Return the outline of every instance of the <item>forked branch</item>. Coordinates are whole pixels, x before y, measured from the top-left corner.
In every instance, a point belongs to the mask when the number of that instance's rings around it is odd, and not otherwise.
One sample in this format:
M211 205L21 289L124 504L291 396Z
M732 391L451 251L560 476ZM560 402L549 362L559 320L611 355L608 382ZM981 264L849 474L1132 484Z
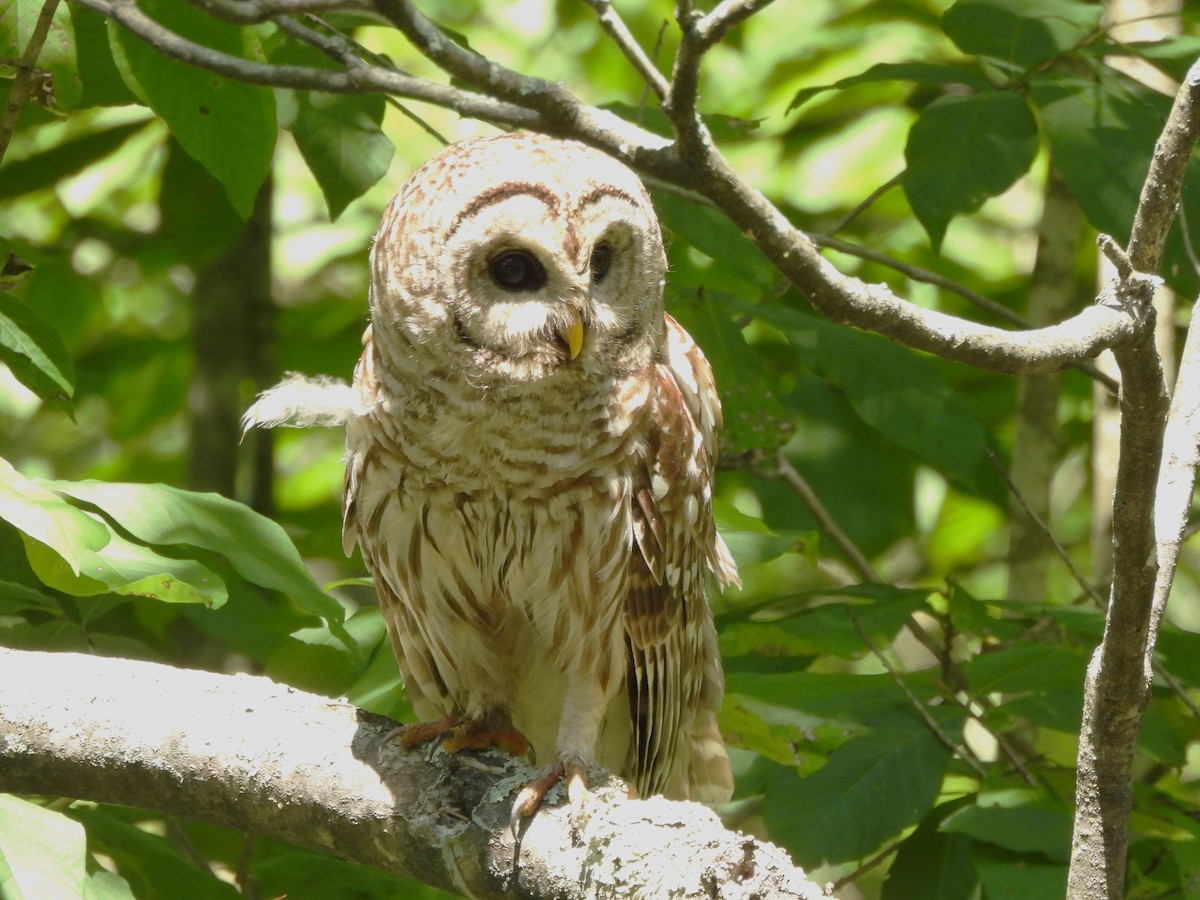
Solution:
M456 43L408 0L352 0L340 5L327 0L193 0L222 19L258 22L338 7L381 14L406 36L414 48L465 88L403 73L376 60L364 59L339 71L299 66L275 66L223 53L187 40L147 16L133 0L75 0L114 19L168 56L233 78L259 84L343 93L378 92L442 107L504 127L529 129L580 140L607 151L646 175L704 197L733 221L813 304L833 320L880 333L902 344L976 366L1018 375L1072 367L1130 339L1141 327L1137 316L1120 302L1102 302L1057 325L1034 331L1013 331L986 326L910 304L883 285L872 285L841 275L769 200L739 178L713 143L695 105L701 63L707 50L732 28L769 5L763 0L726 0L704 15L685 2L676 5L682 39L669 83L658 72L607 3L584 0L601 14L601 22L662 102L675 132L672 142L580 100L564 86L514 71Z

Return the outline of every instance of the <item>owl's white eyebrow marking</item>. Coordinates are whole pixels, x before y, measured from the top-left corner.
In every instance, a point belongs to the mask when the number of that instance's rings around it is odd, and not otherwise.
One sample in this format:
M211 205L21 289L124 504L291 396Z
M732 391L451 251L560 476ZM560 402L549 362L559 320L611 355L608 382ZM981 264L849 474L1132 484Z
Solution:
M461 210L450 225L448 236L453 236L464 220L475 215L485 208L515 196L525 195L530 196L544 203L551 214L556 214L560 207L560 200L551 189L542 184L509 181L498 184L484 191L474 198Z

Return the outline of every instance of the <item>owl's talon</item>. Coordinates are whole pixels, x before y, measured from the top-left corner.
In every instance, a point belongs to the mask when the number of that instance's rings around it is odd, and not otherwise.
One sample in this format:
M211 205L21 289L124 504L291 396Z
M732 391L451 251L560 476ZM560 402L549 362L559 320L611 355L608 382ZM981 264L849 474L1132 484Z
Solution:
M413 723L399 726L385 737L385 744L397 739L407 750L423 744L430 744L426 760L431 760L438 747L449 753L456 753L465 749L475 749L479 750L498 747L517 757L527 758L532 752L531 745L522 733L514 727L506 714L501 711L478 717L453 716L434 721Z
M585 767L579 759L560 760L545 769L520 788L512 805L509 821L514 837L518 832L521 820L530 817L540 807L545 796L559 781L566 780L567 795L573 824L579 819L588 793Z

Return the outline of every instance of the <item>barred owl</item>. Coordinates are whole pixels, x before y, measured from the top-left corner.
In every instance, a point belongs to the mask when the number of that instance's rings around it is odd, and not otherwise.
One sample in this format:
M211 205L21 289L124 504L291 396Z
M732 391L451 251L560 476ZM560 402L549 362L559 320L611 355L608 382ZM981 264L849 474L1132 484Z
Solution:
M529 813L550 785L565 778L573 798L586 792L585 767L595 763L624 775L642 793L708 801L728 799L733 782L716 718L724 687L708 593L710 579L722 586L737 580L736 568L713 524L711 491L720 409L710 368L698 347L662 307L666 255L647 191L626 166L582 144L522 133L459 143L422 166L399 191L384 216L371 253L371 321L354 378L358 413L348 421L343 538L348 553L357 541L371 573L409 698L423 724L407 728L406 744L439 737L448 749L497 743L519 751L528 745L544 768L517 801Z

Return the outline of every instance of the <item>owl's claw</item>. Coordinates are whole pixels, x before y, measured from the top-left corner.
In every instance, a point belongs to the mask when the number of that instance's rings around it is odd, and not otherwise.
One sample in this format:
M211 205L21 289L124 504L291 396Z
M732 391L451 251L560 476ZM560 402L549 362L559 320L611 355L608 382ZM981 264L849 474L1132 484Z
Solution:
M531 746L523 734L513 726L507 715L503 713L494 713L478 717L452 716L440 720L402 725L389 734L386 740L398 740L407 750L423 744L437 742L447 753L456 753L465 749L484 749L499 747L514 756L528 758L532 751Z
M509 823L514 836L518 834L521 820L530 816L540 807L545 796L553 786L561 780L566 779L568 801L570 805L572 823L580 818L587 795L587 782L585 768L580 759L560 760L543 770L518 791L510 812Z

